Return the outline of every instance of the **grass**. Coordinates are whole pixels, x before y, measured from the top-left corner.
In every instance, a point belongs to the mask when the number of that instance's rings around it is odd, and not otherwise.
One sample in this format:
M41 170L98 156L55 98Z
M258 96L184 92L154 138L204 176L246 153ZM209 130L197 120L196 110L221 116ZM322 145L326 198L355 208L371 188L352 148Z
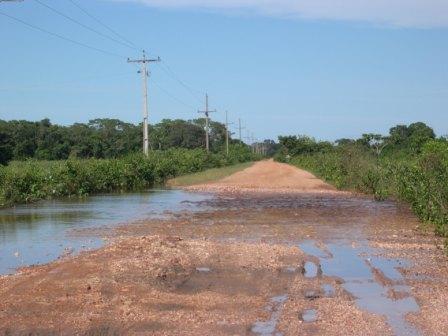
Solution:
M235 173L245 169L253 165L253 162L247 162L225 167L209 169L205 171L182 176L172 179L168 181L167 185L173 187L178 187L195 185L204 183L208 183L216 181L231 175Z

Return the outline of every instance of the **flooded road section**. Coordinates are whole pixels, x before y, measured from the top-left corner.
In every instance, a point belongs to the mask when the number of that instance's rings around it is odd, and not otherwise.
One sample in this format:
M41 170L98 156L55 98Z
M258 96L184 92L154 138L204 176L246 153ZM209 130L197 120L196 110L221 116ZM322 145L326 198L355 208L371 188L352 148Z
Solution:
M19 267L48 263L60 257L86 250L99 248L104 242L101 236L84 234L78 236L75 231L89 229L110 230L121 224L144 219L159 218L169 214L185 211L195 212L200 210L196 202L204 200L209 197L198 193L190 193L178 190L153 190L149 192L102 195L94 196L83 199L70 199L38 202L34 204L18 206L0 210L0 274L12 274Z
M150 210L151 195L140 203L133 200L128 213L135 213L135 206L147 209L152 218L125 225L117 225L122 219L114 218L116 236L112 243L94 251L46 265L25 269L21 274L0 278L0 334L125 335L213 335L310 336L445 335L446 304L446 267L435 258L436 253L430 244L430 239L416 233L418 222L407 208L392 202L379 203L367 198L344 194L266 193L252 193L218 194L213 197L198 194L193 196L179 192L160 195L167 198ZM176 203L180 207L174 216L163 216L166 210L176 210ZM103 211L110 212L123 206L116 203ZM104 226L103 233L109 232L112 226ZM421 257L425 263L418 264Z
M385 256L383 250L370 247L368 239L371 227L378 227L379 221L385 227L393 228L404 227L416 222L407 210L391 202L378 203L366 198L346 197L330 197L314 195L304 195L299 198L280 196L267 207L263 198L255 201L248 199L239 199L238 205L232 204L233 209L252 207L263 212L268 218L276 212L277 221L271 225L264 225L262 230L256 233L257 237L263 241L280 242L292 245L296 244L306 255L302 266L298 268L309 285L303 289L303 298L309 302L298 314L298 320L304 324L318 324L319 319L323 318L315 304L316 300L334 298L336 294L335 286L353 299L358 309L385 319L389 334L415 336L423 334L418 328L407 321L407 314L419 314L420 308L401 272L412 267L412 263L405 258L393 258ZM285 293L271 298L265 309L271 313L269 319L255 322L250 330L257 335L284 335L278 327L280 317L290 294ZM295 236L292 231L296 230L294 223L300 225L301 232ZM251 237L243 233L241 240L253 241ZM231 206L232 199L223 199L219 201ZM286 268L287 273L298 270L291 265ZM314 239L297 240L302 234L306 231L305 237ZM280 211L292 211L288 215Z
M320 276L335 277L341 281L344 289L355 297L356 303L359 307L372 313L385 316L395 335L420 335L419 331L406 321L406 314L419 312L419 307L416 301L412 296L410 288L405 283L404 279L399 271L400 267L405 268L411 266L403 259L391 259L377 256L380 252L369 247L367 241L359 240L355 243L348 241L342 240L324 244L325 252L318 248L314 241L307 241L299 245L304 252L318 258L318 265L312 262L307 262L313 265L310 276L318 276L315 269L321 269ZM305 274L308 275L308 267Z

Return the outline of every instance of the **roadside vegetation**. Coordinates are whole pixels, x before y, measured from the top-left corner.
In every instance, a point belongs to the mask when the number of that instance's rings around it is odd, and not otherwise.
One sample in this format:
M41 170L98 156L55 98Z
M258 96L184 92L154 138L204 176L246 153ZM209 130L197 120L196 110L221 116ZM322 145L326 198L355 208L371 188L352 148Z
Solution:
M204 183L208 183L219 180L226 177L231 175L237 172L245 169L253 165L253 162L246 162L220 168L214 168L206 170L201 172L185 175L172 179L168 181L168 185L174 187L190 186Z
M179 176L193 173L216 167L231 166L241 162L251 161L258 159L247 146L232 145L229 156L219 153L212 153L208 154L202 149L172 149L164 151L152 151L148 158L141 154L133 154L117 159L72 159L61 161L42 161L30 160L23 162L13 162L5 167L0 167L0 206L6 206L19 203L28 203L43 199L76 196L84 196L96 193L129 191L146 189L156 185L162 185L169 179Z
M62 197L83 196L98 193L140 190L164 184L167 180L178 176L200 172L209 169L230 166L259 159L259 155L254 154L251 147L237 140L230 139L229 155L225 155L225 126L219 123L212 123L210 135L211 152L207 153L204 149L205 132L200 119L192 121L176 120L165 120L152 127L151 138L152 150L148 158L141 154L141 128L135 125L127 124L117 120L98 119L85 124L77 124L70 126L53 125L47 120L36 122L20 121L0 122L0 156L4 162L0 167L0 206L9 206L14 204L34 202L38 200Z
M433 225L437 234L447 239L446 244L448 249L448 142L445 137L437 138L432 129L423 123L415 123L408 126L401 125L391 128L388 136L383 136L376 134L365 134L359 139L341 139L334 143L317 141L305 136L297 136L279 137L281 149L277 155L277 159L311 171L321 178L341 189L353 190L374 195L377 200L391 198L407 202L412 208L416 215L424 222Z

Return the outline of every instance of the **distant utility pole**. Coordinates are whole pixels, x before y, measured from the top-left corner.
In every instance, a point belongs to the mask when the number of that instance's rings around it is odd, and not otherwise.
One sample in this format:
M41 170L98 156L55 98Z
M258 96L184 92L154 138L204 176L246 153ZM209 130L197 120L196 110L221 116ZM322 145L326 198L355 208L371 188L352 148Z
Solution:
M226 111L226 124L225 122L226 130L226 154L229 155L229 125L233 124L234 123L229 123L228 120L228 111Z
M245 138L247 142L247 146L248 144L251 148L251 149L253 148L252 145L251 141L252 139L250 135L250 133L247 129L247 136Z
M209 114L212 113L216 112L216 110L209 110L209 105L208 94L206 94L205 110L203 111L198 111L198 113L204 113L205 117L206 124L205 128L206 134L206 149L208 153L210 151L209 138L209 123L210 119Z
M256 155L257 152L257 145L255 141L254 134L255 133L251 133L251 139L253 150Z
M146 54L143 49L143 55L142 59L137 59L133 60L128 58L128 63L137 63L141 65L141 70L138 72L142 74L143 90L143 152L147 157L149 153L149 145L148 124L149 115L148 98L148 77L150 76L150 72L147 69L147 64L154 62L160 62L161 60L159 56L157 59L150 59L146 58Z
M239 139L241 143L242 141L242 130L246 128L244 127L242 127L241 118L239 118L239 128L238 126L239 132Z

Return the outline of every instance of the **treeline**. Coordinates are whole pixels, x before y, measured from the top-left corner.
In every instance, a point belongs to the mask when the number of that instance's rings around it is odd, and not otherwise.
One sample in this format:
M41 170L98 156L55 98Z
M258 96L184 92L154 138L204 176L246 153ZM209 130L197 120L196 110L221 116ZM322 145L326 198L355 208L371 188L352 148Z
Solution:
M285 156L288 155L293 156L307 154L331 152L337 148L355 147L366 151L375 156L411 156L420 154L423 147L428 141L436 139L436 135L432 128L421 122L408 125L398 125L390 129L389 134L385 136L373 133L364 133L361 138L355 139L342 138L337 140L333 143L328 141L316 141L314 138L306 136L279 136L280 150L280 154ZM440 141L446 141L446 138L441 136Z
M372 194L379 200L393 198L408 202L420 219L433 225L437 234L448 238L448 142L446 137L436 137L432 128L420 122L409 125L399 125L391 128L388 135L384 136L372 133L364 134L360 139L340 139L334 143L318 141L306 136L292 136L280 137L281 149L277 155L277 159L290 162L298 166L312 171L318 176L328 181L337 187L343 189L349 189Z
M142 126L128 123L115 119L95 119L85 123L76 123L69 126L53 125L48 118L37 122L20 120L6 121L0 120L0 164L5 164L10 161L17 160L35 159L40 160L65 160L69 158L89 158L106 159L123 157L131 153L140 152L142 145ZM188 121L182 120L167 120L150 126L149 132L150 136L150 145L153 150L164 150L172 148L192 149L205 147L205 119L197 119ZM212 152L218 152L224 146L226 133L225 126L217 122L210 122L210 144ZM230 141L235 144L240 142L236 140Z

